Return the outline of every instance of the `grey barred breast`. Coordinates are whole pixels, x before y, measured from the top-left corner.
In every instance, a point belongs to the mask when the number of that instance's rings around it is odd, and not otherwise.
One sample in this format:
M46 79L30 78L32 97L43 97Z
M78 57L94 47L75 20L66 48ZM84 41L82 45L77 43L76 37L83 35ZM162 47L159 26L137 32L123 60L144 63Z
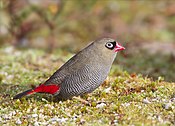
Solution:
M110 69L104 69L104 67L100 66L101 67L92 68L91 66L87 65L86 64L83 68L66 77L64 81L62 83L60 92L58 97L64 97L64 99L71 98L72 96L76 96L81 95L87 93L89 93L93 91L102 84L106 77ZM101 74L102 73L104 74Z

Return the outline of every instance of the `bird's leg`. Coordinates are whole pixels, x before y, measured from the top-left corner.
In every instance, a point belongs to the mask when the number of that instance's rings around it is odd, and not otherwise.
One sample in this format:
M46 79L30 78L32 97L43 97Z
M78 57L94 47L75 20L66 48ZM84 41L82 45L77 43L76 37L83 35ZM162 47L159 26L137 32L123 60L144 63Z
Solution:
M86 105L90 105L90 103L86 100L82 99L80 96L76 97L78 96L74 96L73 99L75 99L81 102Z

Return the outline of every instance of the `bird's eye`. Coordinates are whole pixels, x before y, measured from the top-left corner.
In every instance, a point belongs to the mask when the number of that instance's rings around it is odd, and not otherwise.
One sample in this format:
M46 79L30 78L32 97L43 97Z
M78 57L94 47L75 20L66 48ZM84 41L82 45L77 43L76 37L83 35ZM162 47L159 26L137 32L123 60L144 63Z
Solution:
M113 49L114 48L114 44L110 42L108 42L108 44L107 42L105 46L109 49Z

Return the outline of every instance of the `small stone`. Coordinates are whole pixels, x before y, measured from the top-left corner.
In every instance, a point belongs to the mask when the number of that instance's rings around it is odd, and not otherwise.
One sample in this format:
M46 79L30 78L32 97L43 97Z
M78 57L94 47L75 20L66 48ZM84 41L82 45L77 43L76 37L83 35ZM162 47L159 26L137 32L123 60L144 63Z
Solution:
M18 123L18 125L22 124L21 120L19 118L16 122L17 125Z
M38 115L36 114L32 114L33 119L34 118L38 117Z
M139 104L138 108L141 109L142 108Z
M142 102L146 104L150 104L151 102L146 98L145 100L144 98Z
M69 119L65 118L59 118L56 117L52 118L48 121L52 123L56 121L57 122L63 123L67 121Z
M159 116L158 117L158 121L161 123L163 123L163 119Z
M166 103L168 104L165 104L164 108L167 110L173 109L172 108L172 104L170 103Z
M166 99L162 99L163 102L166 102Z
M39 123L36 121L34 124L34 126L39 126Z
M2 116L5 120L10 120L11 118L11 116L10 116L6 114Z
M111 87L107 88L103 91L106 93L110 93Z
M145 92L145 90L141 90L141 93Z
M99 103L101 104L97 104L96 108L102 108L106 106L106 104L104 103Z
M115 120L113 121L115 125L116 124L118 123L118 120Z
M158 99L154 98L150 101L154 102L158 102Z
M36 107L31 111L36 112L37 112L37 109L39 108Z
M122 103L121 105L126 107L130 106L130 103Z

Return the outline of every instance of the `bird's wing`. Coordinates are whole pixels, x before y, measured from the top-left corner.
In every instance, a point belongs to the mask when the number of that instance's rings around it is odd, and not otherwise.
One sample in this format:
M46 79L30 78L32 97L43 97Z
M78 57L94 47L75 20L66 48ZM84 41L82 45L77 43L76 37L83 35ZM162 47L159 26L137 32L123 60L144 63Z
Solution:
M66 93L61 95L66 96L64 95L68 94L72 96L79 94L77 95L79 95L90 92L97 88L103 81L106 78L103 78L100 72L100 68L97 67L93 68L92 66L86 65L84 67L76 71L70 75L66 76L66 77L61 85L61 90L63 90L65 91L60 93Z
M87 60L86 58L82 56L81 52L80 52L76 55L75 55L70 59L62 66L51 76L48 80L44 83L45 85L56 84L60 85L65 78L67 76L73 73L79 69L81 69L81 68L84 64L85 60Z

